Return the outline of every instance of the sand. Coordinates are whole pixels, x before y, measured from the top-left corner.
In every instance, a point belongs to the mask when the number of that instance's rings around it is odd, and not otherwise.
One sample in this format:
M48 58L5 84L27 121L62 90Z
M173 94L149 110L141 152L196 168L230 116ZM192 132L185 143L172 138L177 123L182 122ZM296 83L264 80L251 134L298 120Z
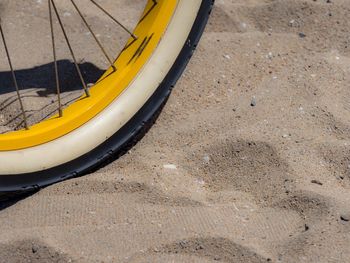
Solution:
M350 64L349 28L350 0L218 0L206 31L195 55L156 123L141 141L125 155L95 173L49 187L31 196L9 204L3 204L0 213L0 262L234 262L349 262L350 254L350 106L349 102Z

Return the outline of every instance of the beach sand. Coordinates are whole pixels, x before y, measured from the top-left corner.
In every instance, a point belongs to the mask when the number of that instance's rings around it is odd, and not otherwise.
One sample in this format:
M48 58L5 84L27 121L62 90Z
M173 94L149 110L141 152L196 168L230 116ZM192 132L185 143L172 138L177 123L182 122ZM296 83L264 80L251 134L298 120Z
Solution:
M198 49L156 123L138 144L122 157L92 174L57 184L3 208L0 212L0 262L283 262L350 262L350 6L350 0L217 0L212 16Z

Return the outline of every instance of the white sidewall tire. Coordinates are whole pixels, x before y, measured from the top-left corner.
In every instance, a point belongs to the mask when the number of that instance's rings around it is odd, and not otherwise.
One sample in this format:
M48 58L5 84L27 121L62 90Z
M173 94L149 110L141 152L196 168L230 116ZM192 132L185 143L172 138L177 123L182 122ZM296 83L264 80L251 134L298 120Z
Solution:
M26 149L21 150L0 152L0 174L17 174L30 173L45 170L66 163L79 157L89 152L114 134L130 120L139 110L155 91L166 75L169 71L184 45L195 20L202 1L200 0L180 0L172 19L159 45L154 53L136 78L123 93L116 100L97 116L84 125L72 132L58 139L42 145Z

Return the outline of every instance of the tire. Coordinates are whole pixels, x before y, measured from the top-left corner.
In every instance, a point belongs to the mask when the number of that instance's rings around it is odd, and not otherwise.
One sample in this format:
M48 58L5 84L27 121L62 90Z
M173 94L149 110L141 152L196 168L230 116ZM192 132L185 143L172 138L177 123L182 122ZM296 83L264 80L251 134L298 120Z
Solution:
M206 24L215 0L202 0L196 13L193 22L186 39L184 39L182 47L177 55L175 60L167 73L160 83L154 90L142 107L138 109L136 114L133 114L125 124L111 136L109 136L104 142L93 148L76 158L72 159L67 158L65 162L61 164L35 171L14 173L3 173L0 169L0 194L5 195L15 192L24 192L33 191L60 181L86 174L107 161L115 158L121 154L126 148L136 142L152 123L155 117L162 107L170 94L172 89L184 70L194 51L204 30ZM180 0L179 2L189 2L193 0ZM101 118L105 118L102 112ZM0 166L3 161L0 160Z

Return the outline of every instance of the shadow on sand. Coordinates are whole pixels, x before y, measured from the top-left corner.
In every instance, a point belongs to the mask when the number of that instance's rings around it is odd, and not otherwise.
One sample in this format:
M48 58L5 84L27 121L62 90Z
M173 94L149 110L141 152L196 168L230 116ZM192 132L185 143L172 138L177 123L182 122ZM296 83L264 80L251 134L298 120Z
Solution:
M56 84L55 79L54 62L28 69L16 70L15 73L21 91L28 89L37 88L42 90L37 92L39 96L47 96L52 94L56 94ZM61 92L73 91L82 89L82 85L77 73L74 63L68 60L60 60L58 63L59 75L61 87ZM86 83L94 83L101 77L105 70L99 68L93 64L88 62L84 62L79 64L82 74ZM0 72L0 95L15 91L11 70L4 72Z

